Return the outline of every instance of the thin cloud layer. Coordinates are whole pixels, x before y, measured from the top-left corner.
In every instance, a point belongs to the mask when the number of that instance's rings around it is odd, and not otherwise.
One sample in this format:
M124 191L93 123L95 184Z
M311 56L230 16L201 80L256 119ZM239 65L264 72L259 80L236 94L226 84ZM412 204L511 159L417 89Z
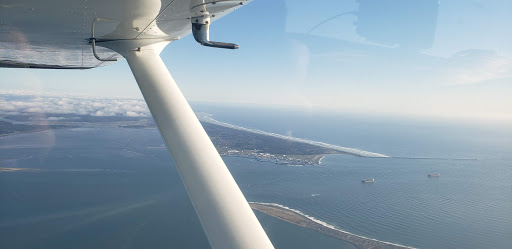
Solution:
M462 51L453 56L450 62L452 63L452 73L453 77L452 82L455 84L474 84L496 79L508 78L512 77L512 61L508 58L503 56L499 56L496 52L488 50L478 50L474 49L472 50L468 50Z

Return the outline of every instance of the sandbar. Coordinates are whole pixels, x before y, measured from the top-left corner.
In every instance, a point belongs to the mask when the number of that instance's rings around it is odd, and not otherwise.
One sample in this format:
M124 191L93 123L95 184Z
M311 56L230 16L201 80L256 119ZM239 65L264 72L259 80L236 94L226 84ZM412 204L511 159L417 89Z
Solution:
M411 249L412 247L402 245L373 239L358 235L338 229L332 226L308 216L300 212L275 203L264 203L250 202L251 209L257 210L266 214L290 223L303 227L311 229L329 236L343 240L352 244L356 247L362 249L378 248L387 249L397 249L406 248Z

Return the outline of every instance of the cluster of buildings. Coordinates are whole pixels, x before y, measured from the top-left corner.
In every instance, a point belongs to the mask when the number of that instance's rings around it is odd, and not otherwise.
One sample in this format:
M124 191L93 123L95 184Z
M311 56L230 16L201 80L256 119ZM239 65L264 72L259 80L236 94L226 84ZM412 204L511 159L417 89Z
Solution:
M270 162L283 165L311 165L315 164L312 157L308 158L304 156L304 158L298 158L292 155L286 155L274 154L259 152L256 150L228 150L220 154L226 156L235 156L253 158L259 161Z

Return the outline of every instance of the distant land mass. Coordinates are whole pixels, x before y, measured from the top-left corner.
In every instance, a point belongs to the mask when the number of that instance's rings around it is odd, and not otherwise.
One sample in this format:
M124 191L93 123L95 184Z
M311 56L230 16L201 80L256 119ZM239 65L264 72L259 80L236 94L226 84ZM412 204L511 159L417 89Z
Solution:
M253 158L260 161L265 161L285 165L319 165L323 156L331 154L348 154L365 157L387 157L386 155L309 140L298 138L257 130L250 129L218 121L212 118L212 115L205 113L197 113L198 118L220 154L224 156L233 156ZM152 118L144 117L102 116L77 115L73 114L28 114L0 115L0 136L39 131L50 129L86 127L101 127L138 128L157 128Z
M50 129L55 129L67 127L69 128L68 126L56 125L41 125L19 124L13 124L13 123L0 120L0 136L12 135L21 133L25 133L42 131Z

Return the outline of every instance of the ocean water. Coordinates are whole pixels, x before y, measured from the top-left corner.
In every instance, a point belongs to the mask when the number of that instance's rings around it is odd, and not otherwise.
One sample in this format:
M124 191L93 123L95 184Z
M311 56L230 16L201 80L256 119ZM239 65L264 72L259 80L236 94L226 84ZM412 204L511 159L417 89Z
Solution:
M512 131L505 126L448 123L333 115L321 113L262 110L243 111L239 109L203 107L203 111L214 113L216 119L242 126L386 154L398 158L365 158L343 155L326 156L320 166L289 167L242 158L226 157L225 161L249 201L278 203L293 208L346 231L380 240L422 248L509 248L512 243L512 167ZM64 129L5 137L0 138L0 167L36 168L40 171L0 172L0 248L208 248L208 243L169 155L162 147L162 141L156 129L95 128L91 129ZM257 213L259 219L277 248L354 248L348 243ZM427 178L427 172L441 173L440 178ZM360 183L363 178L376 178L373 184Z

